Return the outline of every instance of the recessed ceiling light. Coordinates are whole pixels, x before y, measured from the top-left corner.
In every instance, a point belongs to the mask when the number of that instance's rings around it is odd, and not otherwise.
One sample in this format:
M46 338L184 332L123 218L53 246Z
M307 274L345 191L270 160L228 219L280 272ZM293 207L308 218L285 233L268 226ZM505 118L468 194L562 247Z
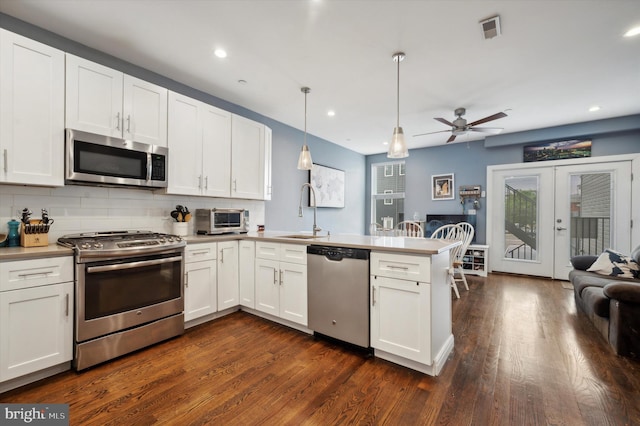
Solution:
M216 49L214 52L215 56L219 58L225 58L227 57L227 53L225 50L221 49Z
M331 110L330 109L327 113L327 115L331 117L335 116L335 111Z
M596 105L589 107L589 112L595 112L600 110L601 108L600 106Z
M624 35L626 37L632 37L640 34L640 26L632 28L631 29L627 31Z
M388 141L384 141L383 144L384 145L386 145L384 146L388 145Z

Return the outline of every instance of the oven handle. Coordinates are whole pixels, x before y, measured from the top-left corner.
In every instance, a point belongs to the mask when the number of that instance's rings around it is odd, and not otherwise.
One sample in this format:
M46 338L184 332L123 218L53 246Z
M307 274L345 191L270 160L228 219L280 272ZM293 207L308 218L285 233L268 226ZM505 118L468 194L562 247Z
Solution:
M174 257L151 260L140 261L122 264L118 264L108 265L99 266L87 267L86 272L89 273L95 273L111 271L129 269L137 268L175 262L182 260L182 256L176 256Z

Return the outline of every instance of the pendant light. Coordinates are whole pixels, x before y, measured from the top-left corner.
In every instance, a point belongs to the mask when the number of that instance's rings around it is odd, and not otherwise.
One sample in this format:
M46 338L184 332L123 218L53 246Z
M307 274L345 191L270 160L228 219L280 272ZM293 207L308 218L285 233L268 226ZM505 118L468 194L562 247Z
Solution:
M389 158L403 158L408 157L408 149L404 137L403 129L399 124L399 102L400 80L400 62L405 58L405 54L402 52L398 52L393 55L393 59L397 64L397 122L395 127L393 133L387 156Z
M301 90L305 96L305 109L304 132L304 142L298 161L297 169L302 170L311 170L313 165L311 155L308 146L306 142L307 132L307 94L312 90L308 87L302 87Z

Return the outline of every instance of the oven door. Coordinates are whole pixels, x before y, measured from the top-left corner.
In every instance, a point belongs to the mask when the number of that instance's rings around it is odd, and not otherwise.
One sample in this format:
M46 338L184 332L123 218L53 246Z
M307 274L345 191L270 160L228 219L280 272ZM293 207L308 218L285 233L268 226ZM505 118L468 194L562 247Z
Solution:
M183 249L177 252L140 256L104 261L94 261L78 264L76 332L76 342L81 342L157 320L183 311L183 282L184 270Z

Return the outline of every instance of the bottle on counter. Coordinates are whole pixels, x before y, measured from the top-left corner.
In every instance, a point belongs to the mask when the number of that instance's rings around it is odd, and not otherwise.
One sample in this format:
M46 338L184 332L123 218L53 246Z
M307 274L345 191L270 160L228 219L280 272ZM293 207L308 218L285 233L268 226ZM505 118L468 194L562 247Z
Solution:
M12 220L8 222L8 230L9 228L7 239L7 247L15 247L20 246L20 241L19 230L20 222L12 219Z

